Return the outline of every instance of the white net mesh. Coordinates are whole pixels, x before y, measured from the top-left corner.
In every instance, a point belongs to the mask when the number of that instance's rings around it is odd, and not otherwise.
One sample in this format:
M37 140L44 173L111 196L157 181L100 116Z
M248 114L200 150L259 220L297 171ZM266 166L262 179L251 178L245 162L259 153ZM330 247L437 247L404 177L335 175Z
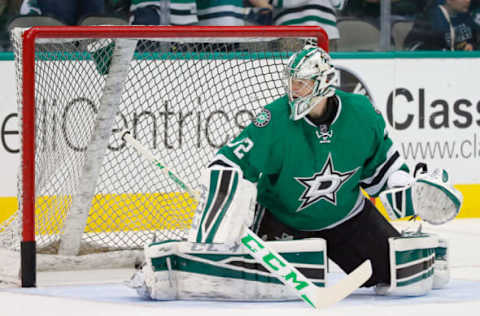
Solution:
M200 173L216 151L244 128L262 107L284 93L281 75L290 53L303 47L307 39L265 39L257 38L246 41L237 39L186 42L139 40L129 66L117 114L114 118L106 152L99 161L101 165L99 176L91 181L94 194L91 205L85 205L88 216L81 238L80 254L101 251L142 248L146 242L154 240L183 239L190 224L197 202L121 140L120 131L128 127L134 137L155 153L184 180L195 187ZM80 183L98 112L101 107L107 78L114 76L109 72L115 40L106 38L54 41L44 39L35 46L35 186L35 225L37 250L46 253L56 253L65 230L64 225ZM0 226L0 247L18 250L21 229L22 193L19 189L19 210L11 219ZM14 39L17 68L17 81L22 87L21 58L21 37L17 35Z

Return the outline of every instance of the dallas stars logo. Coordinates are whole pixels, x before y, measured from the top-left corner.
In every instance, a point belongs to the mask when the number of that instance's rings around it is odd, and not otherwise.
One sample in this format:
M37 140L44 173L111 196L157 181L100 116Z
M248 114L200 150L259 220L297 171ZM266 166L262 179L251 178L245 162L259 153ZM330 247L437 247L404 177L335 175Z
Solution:
M306 178L295 177L296 180L305 187L305 189L302 195L298 200L303 202L297 210L299 212L322 199L336 205L336 194L344 183L359 169L357 168L354 170L343 173L335 170L331 156L330 154L320 172L315 173L312 177Z

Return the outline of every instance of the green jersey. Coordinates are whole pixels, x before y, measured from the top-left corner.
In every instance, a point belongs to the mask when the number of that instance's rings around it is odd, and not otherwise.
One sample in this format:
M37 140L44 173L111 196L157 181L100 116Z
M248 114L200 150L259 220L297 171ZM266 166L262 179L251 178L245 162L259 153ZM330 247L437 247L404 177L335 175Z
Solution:
M273 0L272 4L274 8L274 12L273 21L275 25L320 25L327 33L329 39L338 39L340 35L337 26L337 15L336 10L343 8L344 0Z
M243 0L196 0L198 12L199 25L245 26L245 25Z
M173 25L193 25L198 23L197 13L197 9L195 0L131 0L130 10L132 13L136 10L145 7L153 7L158 9L158 13L162 16L167 16L161 18L162 23Z
M388 176L398 169L408 170L398 151L394 149L392 142L387 133L382 115L374 108L366 97L337 90L338 107L336 115L330 126L317 126L306 117L296 121L289 119L289 108L287 96L282 97L268 105L259 113L254 121L248 126L231 142L220 149L215 160L242 170L244 178L257 183L257 202L269 210L283 223L299 230L319 230L333 227L352 217L361 211L366 200L361 191L361 187L372 196L377 196L386 186Z

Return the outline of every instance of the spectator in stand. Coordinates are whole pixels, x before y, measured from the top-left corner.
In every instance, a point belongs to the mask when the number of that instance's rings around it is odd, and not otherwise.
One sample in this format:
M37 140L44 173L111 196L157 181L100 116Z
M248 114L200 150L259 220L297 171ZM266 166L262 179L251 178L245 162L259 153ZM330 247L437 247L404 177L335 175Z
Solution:
M19 10L22 0L0 0L0 50L10 50L9 37L7 28L9 20L13 17L18 14Z
M341 12L341 16L349 16L371 18L376 19L380 18L381 0L350 0L345 4L344 8ZM392 20L396 21L408 19L413 19L418 13L423 11L427 5L427 4L433 0L391 0L391 8Z
M256 14L257 12L253 10L256 4L247 0L196 0L199 25L206 26L244 26L248 24L256 24L261 21L258 20ZM205 48L212 49L219 51L230 51L233 49L239 49L240 45L239 43L217 43L204 45ZM195 48L201 49L202 45L200 45ZM271 13L271 9L267 11Z
M127 20L130 14L129 9L131 0L105 0L106 11L111 14L121 17Z
M476 49L475 47L478 35L478 25L475 24L470 8L471 0L446 0L441 4L442 1L436 1L426 12L425 16L420 16L416 19L415 24L412 30L407 36L404 44L411 50L447 50L470 51Z
M84 17L91 15L103 15L105 12L105 2L97 0L24 0L20 10L20 14L25 15L44 15L53 17L68 25L76 25Z
M272 8L268 1L261 1L258 3L254 0L196 0L198 12L199 25L238 26L243 26L247 24L253 24L266 25L271 24L271 10Z
M130 24L135 25L193 25L198 23L196 0L130 0Z
M243 0L244 4L245 19L247 25L272 25L273 21L273 14L272 10L273 8L271 4L267 1L266 2L253 0Z
M203 25L221 25L240 26L244 25L247 17L246 14L251 12L249 19L255 18L251 9L247 9L245 4L249 4L249 0L107 0L115 12L123 12L129 7L131 24L136 25L192 25L196 24Z
M471 9L472 18L475 24L477 30L480 29L480 0L472 0ZM480 40L478 37L477 40Z
M267 0L251 0L249 1L257 7L273 8L273 24L278 25L318 25L324 28L328 35L330 42L330 48L335 51L336 41L340 36L336 24L337 16L337 12L342 9L345 3L345 0L275 0L271 1Z
M198 17L200 25L237 26L241 26L245 25L244 10L244 5L243 0L196 0Z
M254 4L249 0L107 0L108 5L112 11L121 16L130 15L130 24L137 25L191 25L195 24L204 25L220 25L241 26L246 24L246 21L251 24L270 24L266 22L271 15L271 9L260 8L256 9ZM259 13L260 9L264 10Z
M476 50L480 50L480 0L472 0L471 12L473 21L474 23L477 36L476 37Z
M268 0L264 1L246 0L196 0L198 12L199 25L206 26L234 26L257 25L272 25L272 8ZM221 52L225 52L234 50L242 50L240 43L215 43L196 46L196 49L204 49L213 50Z

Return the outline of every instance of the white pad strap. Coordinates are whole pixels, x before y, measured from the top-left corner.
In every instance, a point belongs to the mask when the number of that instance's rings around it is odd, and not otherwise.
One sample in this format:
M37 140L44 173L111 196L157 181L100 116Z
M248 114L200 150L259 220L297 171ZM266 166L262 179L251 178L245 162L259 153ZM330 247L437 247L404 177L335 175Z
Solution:
M450 272L449 251L449 247L448 242L446 239L438 237L438 244L435 250L434 276L433 289L438 289L443 288L447 285L450 280Z
M257 191L255 184L243 179L241 170L228 168L218 169L212 169L204 170L200 178L200 200L193 221L188 240L200 243L233 243L238 242L245 227L249 227L253 222Z

